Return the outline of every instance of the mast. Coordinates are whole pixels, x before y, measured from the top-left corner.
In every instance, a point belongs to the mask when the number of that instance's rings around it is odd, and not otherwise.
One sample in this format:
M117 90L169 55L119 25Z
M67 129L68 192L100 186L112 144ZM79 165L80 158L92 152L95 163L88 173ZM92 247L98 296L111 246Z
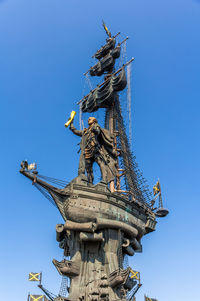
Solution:
M107 40L105 45L100 48L93 56L99 61L83 75L87 75L89 72L91 76L100 76L104 74L104 81L78 102L77 104L81 104L82 112L92 112L97 110L101 108L106 108L106 115L108 118L107 123L108 129L113 136L114 148L117 155L116 165L117 169L117 175L115 176L115 180L111 180L109 184L111 192L127 192L121 190L120 184L120 180L121 176L125 175L124 169L120 175L121 168L120 170L119 165L119 155L120 155L118 147L117 136L118 135L117 128L116 108L115 107L119 97L117 92L123 90L126 86L127 83L124 68L134 60L133 58L116 71L115 68L115 60L120 57L121 45L127 41L128 37L127 37L120 43L118 43L116 47L116 42L115 38L119 35L119 33L112 37L111 33L103 21L103 26L108 36Z
M114 115L114 108L112 105L110 109L108 109L109 117L109 129L110 131L114 136L115 149L117 148L116 143L116 136L114 130L115 132L116 126L115 128ZM110 182L110 188L111 192L114 192L115 190L115 185L114 180ZM117 159L117 163L119 166L118 161L118 157Z

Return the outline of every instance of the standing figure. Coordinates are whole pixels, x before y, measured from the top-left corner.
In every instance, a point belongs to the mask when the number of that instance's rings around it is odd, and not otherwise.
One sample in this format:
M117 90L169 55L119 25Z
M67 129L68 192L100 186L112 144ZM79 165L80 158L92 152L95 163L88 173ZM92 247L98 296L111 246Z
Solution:
M73 120L70 124L70 130L76 135L82 137L80 144L81 152L79 163L78 175L84 174L86 169L87 174L88 182L92 184L94 179L93 172L93 163L95 162L99 165L101 172L102 180L107 183L113 181L117 173L116 162L117 164L117 153L114 149L114 144L113 142L114 138L112 134L107 130L101 128L97 122L96 118L92 117L89 117L88 122L89 127L82 130L78 130L73 126Z

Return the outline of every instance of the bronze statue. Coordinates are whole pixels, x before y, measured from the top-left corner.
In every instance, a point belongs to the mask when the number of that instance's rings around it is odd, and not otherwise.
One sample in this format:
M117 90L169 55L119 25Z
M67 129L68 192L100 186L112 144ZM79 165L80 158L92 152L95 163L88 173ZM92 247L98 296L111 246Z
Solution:
M141 286L139 272L128 266L127 257L133 256L135 252L142 252L141 240L143 236L155 231L156 223L156 216L163 217L167 215L168 210L164 209L162 201L160 181L154 187L154 200L148 189L130 148L123 117L118 92L123 90L126 85L126 78L125 67L133 61L132 59L115 72L114 65L115 61L120 55L120 43L115 47L117 35L112 36L106 31L110 39L93 56L100 61L88 70L91 76L99 76L103 74L106 76L105 80L77 103L83 113L89 113L106 108L105 123L109 126L109 130L101 128L95 117L88 118L88 127L83 130L77 130L72 123L77 112L72 111L69 120L64 124L76 135L81 137L80 147L81 151L78 172L79 176L69 182L39 175L34 164L30 164L26 161L22 162L20 172L32 181L32 184L42 192L46 198L56 205L63 219L63 223L56 226L56 239L59 243L59 247L63 249L65 258L60 262L54 259L53 262L60 275L70 278L70 285L63 281L63 290L58 298L51 297L42 285L38 286L49 296L51 301L120 301L134 300L134 296ZM100 166L102 181L93 186L93 166L95 162ZM159 207L154 209L155 200L159 197ZM88 176L83 176L86 170Z
M79 164L78 174L84 174L86 169L89 184L90 183L93 183L94 178L93 173L93 163L95 162L99 165L101 172L102 177L102 181L108 183L114 180L117 172L116 166L117 158L117 153L114 148L113 135L107 130L100 127L95 117L89 117L88 122L89 127L82 130L77 130L73 124L73 119L70 125L70 130L76 135L82 137L80 144L81 153L80 157Z

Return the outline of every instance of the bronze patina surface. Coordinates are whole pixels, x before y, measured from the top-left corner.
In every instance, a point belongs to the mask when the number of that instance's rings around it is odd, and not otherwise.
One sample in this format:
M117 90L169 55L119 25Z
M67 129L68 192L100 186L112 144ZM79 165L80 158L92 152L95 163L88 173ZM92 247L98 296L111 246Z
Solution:
M99 61L85 73L94 76L104 75L104 81L78 102L81 113L90 113L105 109L105 126L100 126L95 117L90 116L88 120L88 127L83 129L80 122L80 130L76 129L73 122L76 112L72 111L69 119L65 124L74 134L80 137L80 154L78 176L69 183L40 175L36 169L36 164L30 164L26 161L22 161L20 172L32 181L33 185L37 188L57 207L63 218L63 224L56 224L56 239L59 243L59 247L64 250L64 259L60 261L53 259L53 263L59 274L70 279L70 285L64 288L69 292L68 296L60 296L53 298L50 294L46 293L52 301L98 301L135 300L134 295L141 286L139 272L135 271L129 266L125 264L125 257L132 256L137 252L142 252L142 246L141 241L143 236L156 230L156 216L161 217L168 215L168 210L163 208L161 194L160 181L154 187L154 198L149 190L145 180L132 153L128 139L120 102L118 92L125 89L127 82L125 69L134 59L124 63L116 72L114 68L115 60L120 57L121 46L128 38L124 40L116 46L116 38L119 34L112 36L104 23L104 28L108 36L106 43L94 55ZM101 173L101 181L94 185L93 164L98 163ZM159 207L154 207L155 201L159 196ZM41 289L45 292L44 288L40 285ZM56 181L59 187L55 186Z
M92 186L88 181L86 176L81 175L76 178L63 189L56 188L40 180L36 175L21 169L21 173L40 185L44 185L46 190L51 194L62 215L65 222L56 226L56 239L60 243L60 247L64 249L64 254L70 254L70 260L65 259L60 262L54 259L53 263L61 275L69 277L71 281L70 282L69 294L66 300L125 300L127 294L136 284L134 280L130 278L130 267L123 269L123 263L125 255L132 256L137 252L142 252L141 238L150 232L155 230L156 223L154 214L148 207L136 202L130 203L127 197L123 196L118 193L111 193L106 183L100 183Z

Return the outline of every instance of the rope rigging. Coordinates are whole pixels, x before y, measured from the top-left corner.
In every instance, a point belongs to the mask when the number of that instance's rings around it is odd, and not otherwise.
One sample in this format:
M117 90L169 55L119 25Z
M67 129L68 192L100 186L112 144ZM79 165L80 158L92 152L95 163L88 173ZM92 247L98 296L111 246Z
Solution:
M127 109L128 113L129 129L129 140L130 146L132 149L132 120L131 116L132 118L131 109L131 65L130 63L127 67Z
M55 184L56 185L61 188L67 187L66 186L68 183L69 185L69 182L53 178L38 174L37 173L37 177L47 181L49 183ZM46 189L36 182L33 182L34 185L45 197L46 198L50 201L50 203L56 207L57 207L53 198L47 189Z
M59 186L64 187L68 184L70 183L67 181L62 180L54 178L48 177L43 175L37 174L37 177L45 180L51 183L56 184Z
M63 275L62 277L61 284L59 292L59 295L63 297L67 297L67 296L69 292L70 282L70 278L66 276ZM63 253L63 261L64 259L66 260L70 260L70 256L65 256Z
M122 168L126 170L125 177L126 188L133 196L135 200L140 202L149 204L152 199L150 191L149 192L148 187L146 184L146 180L142 176L142 172L139 170L138 165L135 160L136 157L132 155L127 137L125 128L121 112L121 108L118 97L117 99L116 97L115 106L115 117L117 121L117 130L119 134L117 137L118 142L121 155L120 160L121 158L121 164Z
M45 188L41 187L38 183L35 183L34 186L48 199L51 203L53 205L56 207L57 207L51 195L47 192Z

